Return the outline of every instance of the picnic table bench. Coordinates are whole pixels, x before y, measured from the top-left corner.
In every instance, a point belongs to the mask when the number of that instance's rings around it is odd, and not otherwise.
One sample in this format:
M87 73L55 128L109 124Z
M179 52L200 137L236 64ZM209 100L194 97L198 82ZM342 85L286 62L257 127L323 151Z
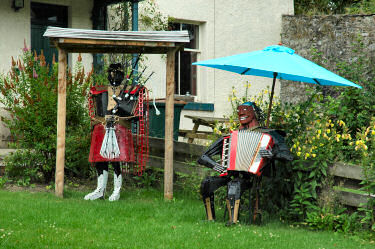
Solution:
M212 131L198 131L199 126L204 126L209 127L213 129L217 123L224 123L229 121L230 120L226 118L206 117L198 116L184 115L185 118L187 118L191 119L194 124L193 128L191 131L187 130L180 130L179 133L180 135L188 138L188 143L192 143L193 142L195 138L206 139L207 139L208 135L212 134Z

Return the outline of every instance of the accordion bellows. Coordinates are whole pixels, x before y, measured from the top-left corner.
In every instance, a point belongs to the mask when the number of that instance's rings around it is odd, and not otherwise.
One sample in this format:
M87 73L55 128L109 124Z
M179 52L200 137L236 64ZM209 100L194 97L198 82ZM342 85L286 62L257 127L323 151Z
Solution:
M222 160L222 165L228 170L249 172L257 175L261 175L261 168L265 165L267 158L261 158L259 151L262 149L271 149L274 143L272 138L269 134L256 131L244 130L238 130L232 132L230 136L224 138Z

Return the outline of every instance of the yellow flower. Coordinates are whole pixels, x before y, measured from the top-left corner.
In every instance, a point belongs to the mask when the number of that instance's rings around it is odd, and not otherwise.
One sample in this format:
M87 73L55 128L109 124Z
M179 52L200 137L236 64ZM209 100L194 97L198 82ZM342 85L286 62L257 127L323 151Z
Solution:
M313 156L311 157L314 157L315 159L316 155L315 153L311 155Z
M327 134L328 134L332 131L330 129L327 129Z
M294 143L293 148L296 148L298 146L295 144Z
M321 130L320 129L317 131L319 135L320 133L321 135Z
M341 137L340 133L339 135L338 133L336 136L336 140L338 143Z
M371 135L375 135L375 130L372 130Z
M297 156L300 156L301 154L301 152L297 152Z
M307 152L305 155L305 160L310 156L309 152L308 154Z

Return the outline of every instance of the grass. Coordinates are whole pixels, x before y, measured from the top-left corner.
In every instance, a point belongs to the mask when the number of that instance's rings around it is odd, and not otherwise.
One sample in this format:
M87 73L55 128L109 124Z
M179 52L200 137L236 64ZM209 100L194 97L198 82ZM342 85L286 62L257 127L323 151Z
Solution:
M330 232L317 232L298 227L294 227L275 221L271 221L261 226L239 224L231 227L226 227L222 220L215 222L208 222L204 220L204 208L201 201L177 194L173 201L165 202L161 191L147 189L127 189L122 192L120 201L112 203L107 200L91 201L83 201L84 193L70 190L66 190L64 199L56 198L53 193L11 192L0 190L0 248L87 248L233 248L302 248L346 248L375 248L370 242L361 240L359 237Z

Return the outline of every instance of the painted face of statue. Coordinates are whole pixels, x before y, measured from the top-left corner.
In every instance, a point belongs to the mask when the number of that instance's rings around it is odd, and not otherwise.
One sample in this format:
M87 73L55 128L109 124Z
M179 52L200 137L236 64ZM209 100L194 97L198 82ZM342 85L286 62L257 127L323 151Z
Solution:
M122 71L122 67L120 63L116 63L118 64L111 64L108 69L108 79L111 85L114 86L119 86L122 82L124 79L124 72Z
M251 123L258 120L256 120L255 112L252 106L246 105L240 105L237 110L238 114L239 121L242 127L243 126L247 126Z

